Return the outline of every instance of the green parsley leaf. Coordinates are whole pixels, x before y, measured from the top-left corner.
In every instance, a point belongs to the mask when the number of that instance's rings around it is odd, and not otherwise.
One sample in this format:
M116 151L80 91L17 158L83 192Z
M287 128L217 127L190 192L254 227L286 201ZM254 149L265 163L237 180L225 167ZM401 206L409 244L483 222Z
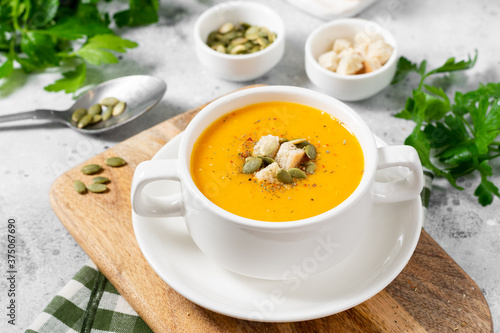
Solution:
M30 25L37 27L42 27L50 23L55 17L57 13L59 6L59 0L37 0L32 2L32 6L25 17L25 22L29 21Z
M129 0L130 8L127 10L116 13L113 17L118 27L129 26L138 26L158 22L158 17L157 13L158 9L158 0Z
M443 65L433 70L427 71L427 63L424 59L418 67L405 58L400 59L399 77L398 82L409 73L414 72L420 75L420 82L418 88L412 91L412 96L407 99L404 110L394 116L415 122L415 126L411 134L406 138L405 143L412 146L417 150L423 166L439 176L444 177L457 189L464 189L457 185L457 178L477 171L481 177L481 181L475 192L480 204L485 205L491 204L495 195L500 198L499 189L487 178L493 175L493 168L488 164L490 160L500 157L500 141L495 141L500 135L500 83L480 84L477 89L466 93L456 92L452 101L441 87L423 84L429 76L463 70L473 67L477 59L477 51L472 59L469 55L468 60L457 61L454 57L448 58Z
M481 182L473 194L478 197L478 200L481 205L486 206L492 203L494 196L500 197L500 193L498 188L492 182L487 179L487 176L492 176L492 170L491 166L486 162L488 161L484 161L479 165L479 170L482 176Z
M412 72L418 72L418 68L416 64L410 61L404 57L400 57L398 61L397 68L395 75L391 83L391 84L395 84L405 79L408 74Z
M449 100L445 94L445 98L440 98L426 93L426 106L425 119L428 120L441 119L450 109L450 104ZM438 88L432 88L427 85L427 90L436 93L440 92Z
M437 73L447 73L455 71L459 71L468 69L472 68L475 64L477 59L478 53L476 49L475 54L475 55L473 59L469 56L467 61L461 60L463 61L456 62L455 58L453 57L449 58L445 63L445 64L427 73L427 76Z
M43 30L38 30L39 33L47 34L59 38L64 38L70 40L76 40L82 38L86 36L91 37L100 34L111 34L113 31L104 25L100 24L88 24L84 22L80 19L76 17L67 17L58 22L58 24Z
M77 91L83 84L85 80L86 76L86 67L85 63L80 63L74 70L65 72L63 73L63 77L52 84L49 85L44 88L46 91L50 91L54 92L63 90L67 93L73 93Z
M106 35L97 35L89 39L85 45L74 53L89 63L95 65L117 63L118 59L113 54L107 50L119 52L126 52L126 48L133 48L137 47L137 43L122 38L112 34Z
M30 73L38 69L39 69L39 64L35 62L31 59L23 56L17 55L16 55L15 59L17 63L18 63L22 66L21 67L25 73Z
M13 64L13 60L11 57L7 57L7 58L4 62L0 67L0 78L3 78L8 76L13 72L14 68Z
M0 0L0 77L10 77L18 64L25 73L40 71L59 66L73 60L95 65L114 63L119 61L113 52L124 52L138 44L118 37L110 27L111 21L109 12L97 7L101 0ZM152 23L158 20L157 12L159 8L158 0L129 0L128 8L122 14L116 13L119 19L118 26L126 25L133 26ZM86 72L84 64L64 74L62 79L46 88L50 91L60 91L75 92L85 80ZM113 0L104 0L108 2Z
M21 40L21 48L22 50L35 65L36 63L39 67L52 66L59 66L59 59L56 52L56 46L54 42L50 36L44 35L39 33L35 31L29 31L24 33Z

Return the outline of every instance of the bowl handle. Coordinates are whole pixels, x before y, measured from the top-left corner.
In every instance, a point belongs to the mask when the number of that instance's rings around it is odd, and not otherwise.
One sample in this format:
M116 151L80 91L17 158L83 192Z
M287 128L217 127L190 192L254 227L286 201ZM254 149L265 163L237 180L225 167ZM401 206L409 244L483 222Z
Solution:
M423 186L423 175L422 166L417 152L413 147L404 145L398 146L386 146L378 148L378 154L379 158L377 168L378 172L388 168L406 169L406 172L399 172L399 176L394 179L388 179L385 181L375 180L372 195L376 203L384 203L397 202L409 200L418 196L422 190Z
M157 201L153 200L143 193L144 187L150 183L162 180L175 180L180 181L178 173L178 160L174 159L163 159L159 160L153 160L142 162L136 168L132 182L131 197L132 208L135 213L144 217L164 217L185 216L184 204L181 193L172 194L166 197L162 198L161 203Z

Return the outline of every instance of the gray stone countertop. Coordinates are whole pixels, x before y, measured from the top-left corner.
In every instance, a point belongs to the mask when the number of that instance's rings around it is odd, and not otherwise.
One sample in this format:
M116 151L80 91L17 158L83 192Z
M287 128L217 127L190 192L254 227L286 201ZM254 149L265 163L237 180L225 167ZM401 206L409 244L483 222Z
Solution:
M168 86L167 93L157 106L142 117L108 134L94 136L84 135L58 124L40 125L33 121L17 122L14 127L0 126L0 215L2 219L0 242L2 251L0 292L2 303L6 292L6 259L7 218L14 217L17 222L18 280L18 308L17 327L13 329L3 314L0 323L0 332L12 332L24 330L89 258L56 217L49 203L49 189L54 180L65 171L118 143L169 118L248 84L291 85L318 90L307 78L304 68L304 43L309 33L323 22L298 10L283 0L258 1L277 9L285 22L287 34L285 55L279 64L268 74L252 82L232 83L211 76L198 62L194 53L192 33L195 20L206 8L222 1L203 0L170 0L161 2L159 23L146 27L118 30L119 34L139 43L139 47L124 54L119 64L90 69L93 80L101 81L132 74L150 74L164 79ZM500 82L500 45L498 41L500 2L485 0L472 1L454 0L432 1L380 0L357 16L376 21L391 31L398 41L400 54L416 62L427 59L429 68L440 66L449 56L465 59L477 49L479 54L476 66L467 72L451 75L454 88L461 91L474 90L480 82ZM497 331L500 325L500 201L496 198L491 206L479 206L473 192L479 180L477 174L460 179L465 191L457 191L441 178L434 181L425 229L477 283L488 301ZM360 113L376 134L391 144L401 144L413 128L412 123L392 116L403 107L417 81L415 75L401 84L387 88L374 97L364 101L347 104ZM0 81L0 115L40 108L64 109L72 105L72 97L63 93L48 93L42 88L60 76L57 72L26 75L17 70L11 79ZM494 180L499 187L500 180L497 176ZM495 172L500 168L497 161Z

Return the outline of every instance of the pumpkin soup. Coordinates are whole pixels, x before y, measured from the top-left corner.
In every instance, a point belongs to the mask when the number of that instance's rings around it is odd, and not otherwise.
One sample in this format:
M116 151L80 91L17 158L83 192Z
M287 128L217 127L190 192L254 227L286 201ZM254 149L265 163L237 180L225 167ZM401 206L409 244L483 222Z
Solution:
M318 215L335 207L352 194L360 182L363 172L364 160L361 148L357 139L341 122L326 113L308 106L286 102L267 102L247 106L230 113L217 120L202 133L193 147L190 169L193 180L200 191L215 204L227 211L243 217L257 220L277 222L299 220Z

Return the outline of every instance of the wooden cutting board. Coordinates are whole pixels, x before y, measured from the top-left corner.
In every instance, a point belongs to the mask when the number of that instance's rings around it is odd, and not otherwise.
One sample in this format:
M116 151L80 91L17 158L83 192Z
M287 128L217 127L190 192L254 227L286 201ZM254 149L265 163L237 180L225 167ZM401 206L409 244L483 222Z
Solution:
M200 106L146 130L94 157L60 176L51 187L50 202L56 214L67 229L102 272L151 328L156 332L363 332L494 332L490 310L478 286L426 232L422 232L416 251L407 266L391 284L377 295L352 309L320 319L293 323L260 323L231 318L200 307L181 296L156 275L143 256L134 235L131 216L130 192L131 182L135 168L140 162L151 159L157 151L176 135L183 131L192 118L204 106ZM80 170L83 165L94 163L105 165L105 159L112 156L122 156L129 164L120 168L107 168L103 174L112 180L109 192L97 195L80 195L71 187L74 179L90 180L91 176L82 176Z

